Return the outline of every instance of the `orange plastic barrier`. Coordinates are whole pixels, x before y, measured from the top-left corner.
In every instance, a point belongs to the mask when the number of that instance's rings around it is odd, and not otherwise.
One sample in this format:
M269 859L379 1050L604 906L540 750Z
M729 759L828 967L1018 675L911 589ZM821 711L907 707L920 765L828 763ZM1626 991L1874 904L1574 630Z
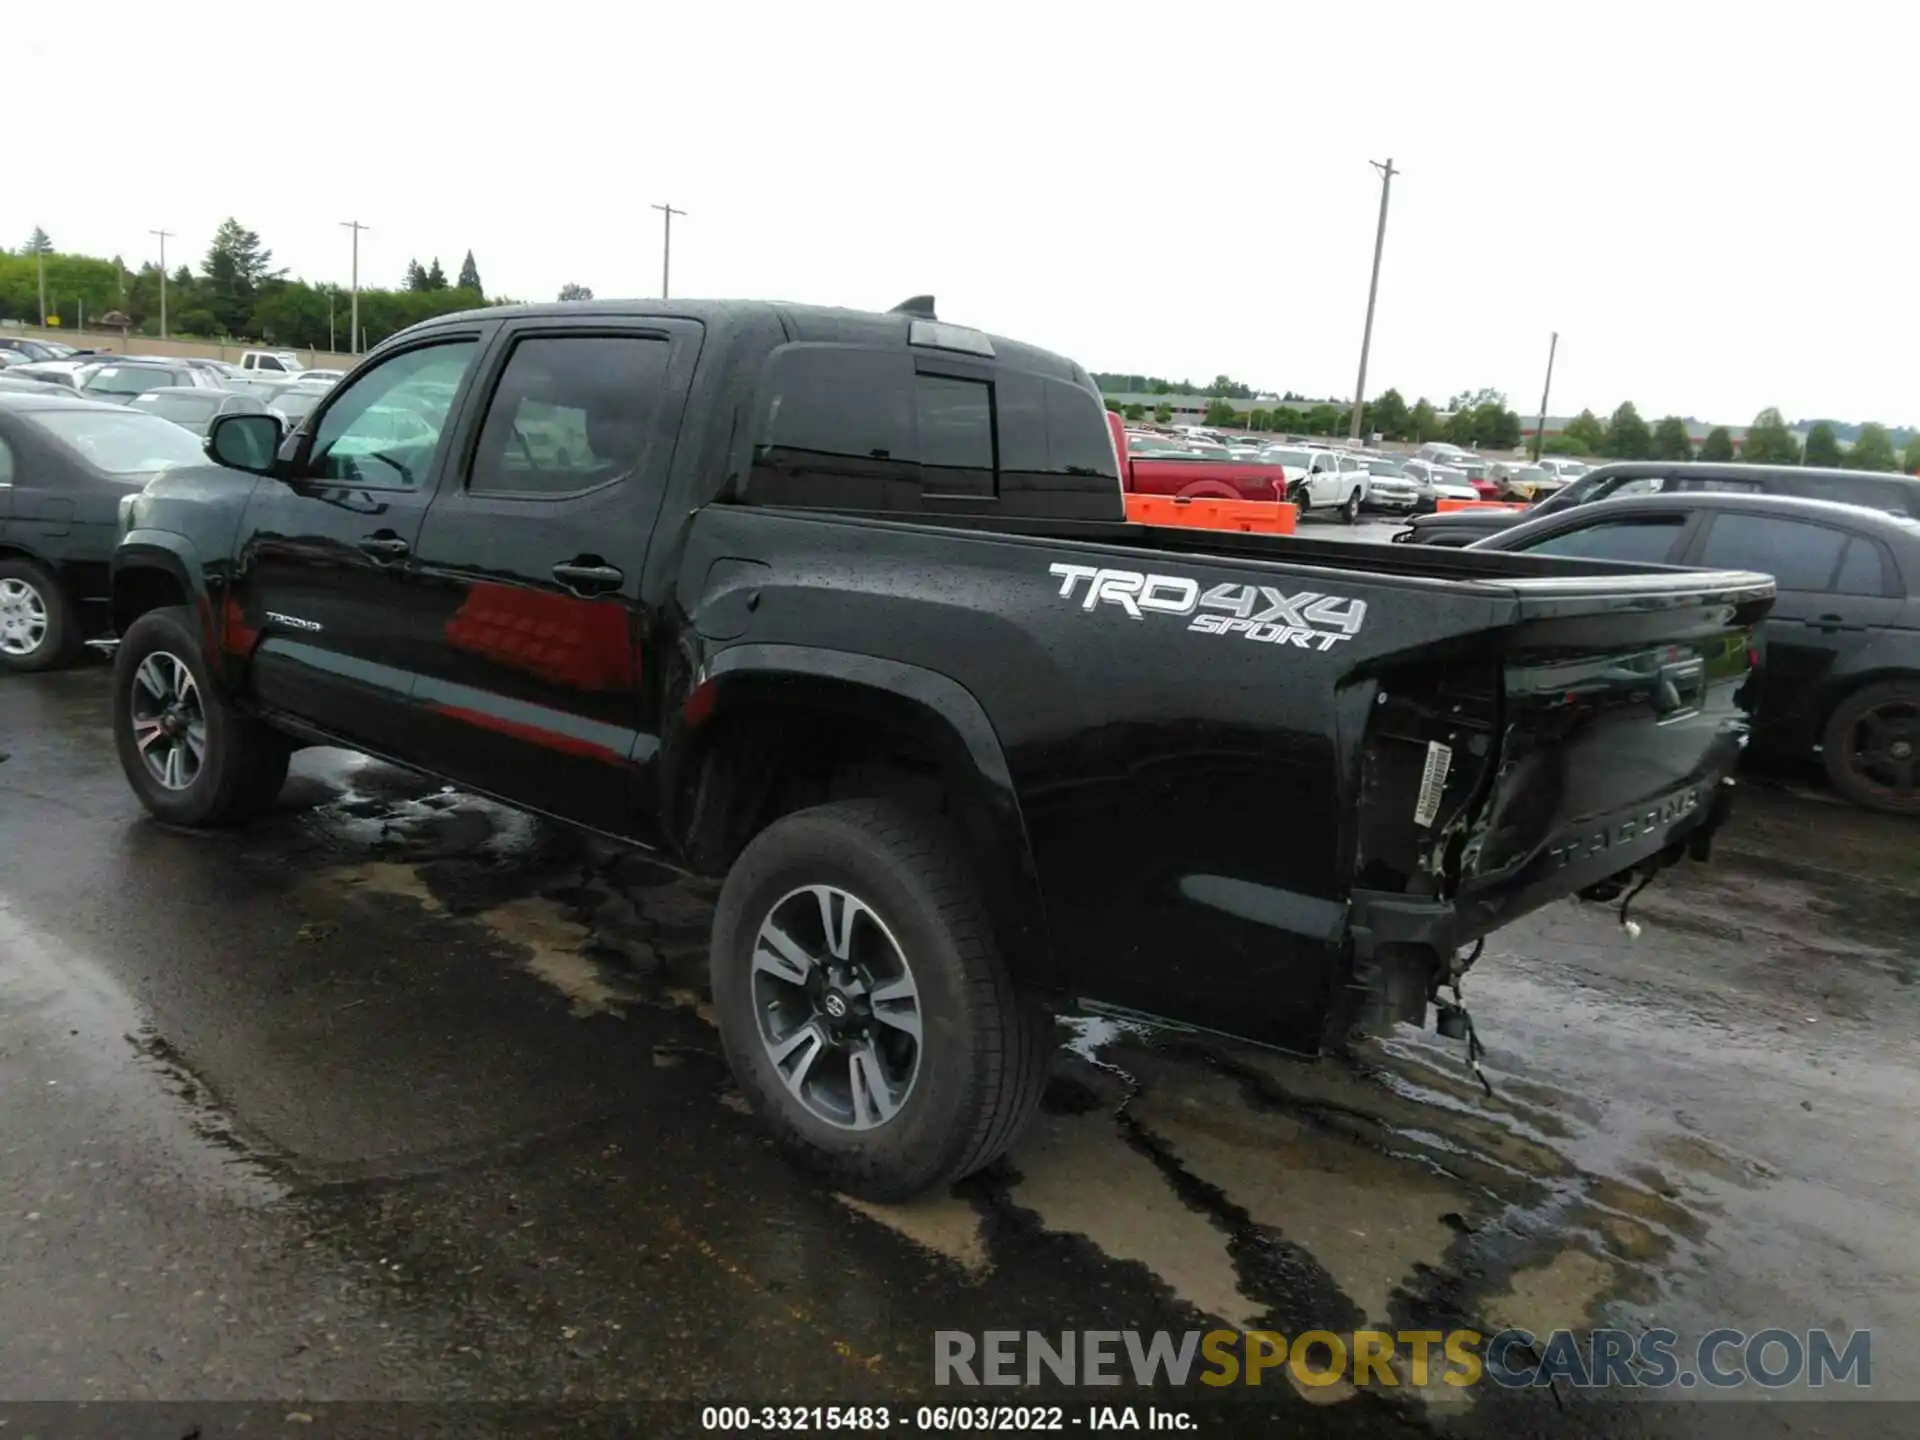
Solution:
M1130 522L1165 527L1193 528L1275 534L1294 534L1298 517L1298 508L1290 503L1167 496L1129 493L1126 497L1126 517Z
M1521 510L1528 508L1525 503L1478 500L1444 499L1436 501L1436 513L1442 513L1478 509Z

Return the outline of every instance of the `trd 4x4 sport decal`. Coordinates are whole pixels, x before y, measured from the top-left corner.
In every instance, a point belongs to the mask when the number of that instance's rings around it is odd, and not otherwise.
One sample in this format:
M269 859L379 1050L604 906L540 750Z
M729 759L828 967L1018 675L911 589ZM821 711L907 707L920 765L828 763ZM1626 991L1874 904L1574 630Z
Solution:
M1055 563L1048 572L1061 580L1060 597L1081 599L1081 609L1091 612L1101 603L1116 605L1136 621L1149 613L1191 617L1188 630L1200 633L1243 636L1251 641L1325 651L1360 632L1366 613L1366 601L1305 591L1290 596L1273 587L1221 582L1202 593L1199 582L1189 577ZM1086 583L1083 598L1075 595L1082 582Z

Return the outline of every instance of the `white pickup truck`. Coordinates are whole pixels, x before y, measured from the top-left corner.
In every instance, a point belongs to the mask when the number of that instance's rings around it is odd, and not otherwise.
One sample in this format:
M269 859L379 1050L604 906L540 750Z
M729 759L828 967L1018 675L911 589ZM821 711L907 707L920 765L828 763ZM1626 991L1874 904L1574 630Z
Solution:
M238 363L240 369L251 374L267 376L297 376L306 369L293 351L247 350L241 357Z
M1319 509L1335 509L1344 523L1356 524L1368 492L1369 473L1363 458L1337 449L1300 446L1270 446L1260 456L1265 463L1282 465L1288 474L1288 498L1304 512Z

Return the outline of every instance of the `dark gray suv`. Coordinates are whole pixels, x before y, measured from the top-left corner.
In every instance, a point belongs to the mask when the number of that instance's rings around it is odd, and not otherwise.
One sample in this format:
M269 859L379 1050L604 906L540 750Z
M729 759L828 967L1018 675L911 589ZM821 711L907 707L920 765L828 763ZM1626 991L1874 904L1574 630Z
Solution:
M1778 495L1850 504L1920 519L1920 478L1879 472L1731 463L1636 461L1602 465L1546 500L1526 510L1466 510L1418 517L1393 537L1397 542L1462 547L1524 522L1598 500L1624 498L1637 495L1696 491Z

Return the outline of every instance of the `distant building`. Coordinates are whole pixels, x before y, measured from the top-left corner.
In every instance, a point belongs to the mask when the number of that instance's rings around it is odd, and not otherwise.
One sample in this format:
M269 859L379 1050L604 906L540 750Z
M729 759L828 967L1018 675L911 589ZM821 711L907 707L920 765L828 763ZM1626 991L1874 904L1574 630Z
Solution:
M1255 409L1287 408L1304 411L1326 403L1345 410L1351 401L1305 399L1288 401L1271 395L1262 395L1250 398L1187 394L1130 393L1105 393L1104 400L1123 406L1139 405L1148 417L1163 406L1172 411L1170 423L1200 423L1207 409L1218 399L1240 413L1249 413Z

